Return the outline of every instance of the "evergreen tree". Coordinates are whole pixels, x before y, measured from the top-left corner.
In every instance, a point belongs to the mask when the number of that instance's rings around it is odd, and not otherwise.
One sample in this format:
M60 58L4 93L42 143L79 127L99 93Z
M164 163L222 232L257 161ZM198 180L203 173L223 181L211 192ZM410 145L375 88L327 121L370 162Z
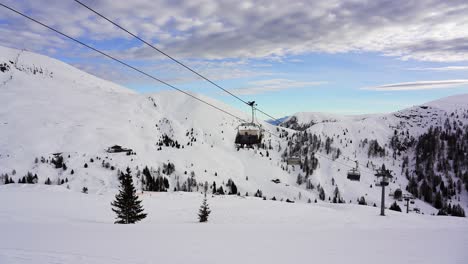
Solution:
M216 193L220 195L224 195L225 194L224 190L222 186L220 186L217 190L217 192Z
M367 205L367 203L364 197L365 196L361 196L358 200L358 204L361 205Z
M216 194L217 191L216 186L216 182L213 182L212 186L213 190L213 194Z
M300 185L303 183L303 178L301 174L299 173L297 176L296 182L299 186Z
M7 185L5 184L10 184L10 180L8 174L5 175L4 184Z
M28 171L26 176L24 177L26 177L24 183L33 184L34 182L34 177L31 172Z
M120 185L120 189L118 194L116 195L115 200L110 204L113 206L112 211L116 213L117 215L115 223L118 224L132 224L137 222L145 218L147 214L143 212L143 208L141 202L136 194L136 190L133 184L130 168L127 167L126 173L121 172L119 177Z
M318 187L319 189L319 199L323 201L325 200L325 193L324 189L320 186Z
M437 191L434 202L434 207L437 209L441 209L443 205L443 202L441 192L439 191L438 193Z
M452 206L451 215L454 216L461 217L465 217L465 212L463 208L459 204Z
M200 207L198 216L199 218L199 222L207 222L208 220L209 215L211 212L211 211L207 202L206 191L205 194L201 207Z
M391 210L397 211L401 212L402 211L398 204L397 205L396 201L388 208Z

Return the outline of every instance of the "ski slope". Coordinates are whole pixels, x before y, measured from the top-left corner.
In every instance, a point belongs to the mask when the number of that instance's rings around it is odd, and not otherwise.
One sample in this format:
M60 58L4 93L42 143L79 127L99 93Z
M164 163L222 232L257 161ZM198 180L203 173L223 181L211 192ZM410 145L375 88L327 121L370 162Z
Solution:
M141 189L141 179L134 175L146 166L156 170L171 161L177 170L169 178L171 192L178 182L182 184L193 171L197 182L224 186L230 178L234 181L240 194L252 196L257 190L261 190L266 198L287 199L301 203L318 199L317 190L306 190L304 184L299 186L296 181L300 166L288 166L281 155L288 143L286 139L266 133L264 143L272 147L267 154L265 149L237 149L233 144L239 120L216 110L183 94L172 91L165 91L152 94L140 94L126 88L96 77L57 60L30 52L0 47L0 63L8 64L8 69L0 72L0 165L0 175L7 173L16 182L28 172L38 175L38 183L43 183L49 178L54 185L65 178L68 182L62 188L79 192L86 186L90 193L103 194L115 192L118 184L116 171L131 167L137 188ZM380 203L380 189L371 187L376 181L371 166L363 173L361 182L352 182L346 179L346 172L357 158L361 164L372 163L374 167L385 163L395 174L395 180L390 184L387 193L406 186L407 182L401 171L401 157L368 158L366 150L358 147L363 138L376 139L383 145L387 144L395 129L409 129L414 136L426 130L431 124L442 122L447 112L444 107L454 105L452 97L431 103L432 107L424 109L418 106L395 113L382 115L347 116L331 115L320 113L298 114L300 124L314 124L306 129L316 134L335 138L333 146L342 149L342 155L336 162L322 156L317 156L320 165L311 177L313 184L323 186L328 201L337 185L345 201L355 203L359 197L364 196L368 204ZM244 119L249 119L249 114L202 95L196 95L204 100ZM36 158L50 161L55 153L61 153L68 170L56 169L48 162L35 162ZM117 145L133 149L136 155L127 156L123 153L106 153L107 148ZM179 143L181 147L159 147L158 143L165 134ZM416 201L416 206L427 215L438 212L432 206L421 201ZM260 120L263 127L277 135L281 132L278 128ZM461 196L462 203L468 211L468 194L464 190ZM457 109L467 106L462 96L457 98ZM116 169L110 170L100 164L104 161ZM390 197L385 203L388 207L394 200ZM294 130L282 128L292 134Z
M102 195L76 193L57 186L31 185L0 185L0 200L5 201L0 208L0 222L2 238L0 242L0 264L38 264L61 263L73 264L156 263L302 263L306 262L329 263L422 263L427 264L436 263L465 264L468 257L468 222L467 218L425 216L387 211L387 216L379 217L377 208L355 205L285 203L233 196L217 196L207 198L212 211L208 223L198 224L196 216L203 197L197 193L146 193L141 197L148 217L137 225L114 225L110 205L113 195L108 193Z

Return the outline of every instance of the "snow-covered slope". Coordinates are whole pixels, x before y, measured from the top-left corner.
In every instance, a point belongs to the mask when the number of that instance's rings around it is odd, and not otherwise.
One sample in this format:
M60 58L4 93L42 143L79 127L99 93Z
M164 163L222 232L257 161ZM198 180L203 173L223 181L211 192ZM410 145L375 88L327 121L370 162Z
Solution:
M7 174L17 183L29 172L38 176L38 182L42 184L48 179L54 184L65 182L62 186L79 192L85 186L93 193L103 193L116 190L117 184L117 170L131 167L138 189L142 184L141 170L147 165L156 175L159 168L170 183L170 190L184 188L188 178L193 176L197 184L190 189L201 191L203 183L208 182L211 188L213 183L226 189L228 180L233 180L240 195L252 195L259 189L265 198L287 199L300 202L319 200L317 188L307 190L305 184L297 184L297 177L301 172L300 165L287 165L284 152L296 128L325 137L333 138L333 147L342 151L340 157L336 160L324 152L323 145L317 153L318 167L309 178L316 188L319 184L325 190L327 202L331 198L337 185L345 201L355 203L357 198L364 196L369 205L380 202L380 189L370 186L376 183L371 169L384 163L394 171L395 181L390 184L390 191L405 187L408 181L403 175L401 167L402 157L368 157L364 139L375 139L383 146L387 145L395 130L403 131L410 130L413 137L423 133L431 124L444 122L445 117L450 115L443 106L454 104L442 101L385 115L343 116L315 113L311 114L301 113L288 118L283 124L294 124L281 129L262 121L264 127L275 134L290 135L277 137L266 132L264 141L266 148L246 149L236 149L234 142L238 120L180 93L170 91L151 94L141 94L88 74L62 62L34 53L0 47L0 165L0 176ZM361 182L352 182L346 179L346 172L355 160L367 166L367 174L363 174ZM222 103L202 95L196 95L210 103L246 119L249 115ZM108 148L115 145L132 149L132 155L105 152ZM63 157L67 169L57 168L51 163L57 152ZM418 200L415 205L427 213L437 212L429 205ZM169 162L175 165L175 173L165 173L164 168ZM466 118L460 115L457 120L466 123ZM463 100L458 98L460 105L464 107ZM462 199L466 199L466 192L462 193ZM387 199L388 206L394 200Z
M67 185L72 189L80 191L85 186L92 192L103 192L117 187L116 171L102 167L103 162L118 169L124 169L128 166L135 172L147 166L156 170L169 161L175 165L176 172L169 176L171 190L178 185L182 186L192 170L198 183L215 182L220 186L231 178L238 187L240 193L253 195L258 189L263 190L265 196L294 199L300 189L294 186L294 178L281 169L280 154L273 152L267 158L265 149L235 149L234 142L238 121L231 117L180 93L170 91L147 95L140 94L88 74L59 61L38 54L1 47L0 52L0 62L8 66L0 74L1 85L0 110L0 174L8 173L16 183L29 171L38 176L39 183L44 183L48 177L54 183L67 179ZM246 119L248 115L212 99L197 95L210 103ZM55 169L51 162L54 153L62 153L67 170ZM128 156L123 153L106 153L107 149L114 145L130 148L137 154ZM178 143L180 147L158 146L164 134ZM276 148L281 140L266 134L265 142ZM281 179L282 184L274 184L271 179ZM271 129L271 125L263 123L265 127Z
M466 150L462 150L467 143L468 123L468 94L463 94L442 99L388 114L349 116L342 116L334 114L314 113L296 113L283 122L281 126L297 129L311 134L330 138L334 147L339 150L339 158L336 152L328 156L336 161L352 165L355 160L359 162L362 174L360 182L351 182L346 179L345 174L338 172L344 168L335 162L328 162L320 160L320 168L314 172L313 181L319 182L330 181L330 175L342 175L333 177L340 189L345 194L351 192L355 194L369 192L371 184L375 183L374 169L383 164L393 171L394 181L390 186L390 191L400 188L405 190L411 177L417 178L417 165L416 151L423 143L419 137L429 134L432 128L440 127L445 135L450 134L456 135L453 145L460 149L459 160L463 161ZM467 173L466 164L462 165L460 170L455 174L453 161L448 161L448 168L446 172L441 171L437 164L445 161L439 157L446 155L447 151L442 144L435 147L440 150L439 156L434 158L435 162L431 162L435 175L440 175L446 186L451 184L450 181L458 182L460 186L454 196L446 202L451 203L461 202L467 209L468 203L468 197L463 179ZM383 149L381 153L370 153L371 145ZM294 143L295 136L293 136L288 139ZM447 140L443 133L440 139ZM423 182L418 175L419 185ZM435 186L434 190L443 190Z
M0 201L5 201L0 208L1 237L0 242L0 264L46 264L55 263L78 264L100 264L157 263L271 263L304 263L310 261L324 263L376 263L425 263L466 263L468 220L464 218L427 216L389 212L387 217L378 216L374 208L349 204L344 205L324 204L292 204L233 196L216 196L207 198L212 210L209 223L197 223L196 215L203 196L195 193L144 193L140 197L149 216L136 225L113 225L114 216L109 205L114 196L108 192L102 195L76 193L57 186L11 184L7 186L0 186Z

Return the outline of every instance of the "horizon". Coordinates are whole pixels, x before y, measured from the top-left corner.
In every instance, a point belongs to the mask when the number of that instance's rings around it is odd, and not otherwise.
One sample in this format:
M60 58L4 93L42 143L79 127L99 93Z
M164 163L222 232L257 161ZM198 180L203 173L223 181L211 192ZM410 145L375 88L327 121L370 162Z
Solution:
M210 1L194 6L188 2L181 2L176 5L142 0L135 6L130 3L111 4L105 1L83 1L88 5L150 42L246 101L255 100L260 108L278 119L299 112L319 112L346 115L389 113L449 96L468 93L468 52L463 43L468 34L463 30L468 24L464 17L466 6L433 1L424 5L403 2L396 8L390 8L382 1L364 4L352 4L340 1L334 4L298 3L278 11L279 2L257 3L244 2L237 4ZM247 112L245 105L150 49L73 1L56 3L54 7L46 8L34 1L5 1L11 6L88 44L101 49L154 75L186 91L206 95ZM0 38L4 46L30 50L61 60L89 73L142 93L166 90L163 85L147 79L67 40L48 30L40 28L1 7ZM232 10L232 14L219 18L218 10ZM361 17L371 11L375 12L374 16L365 19ZM259 114L258 119L270 119Z

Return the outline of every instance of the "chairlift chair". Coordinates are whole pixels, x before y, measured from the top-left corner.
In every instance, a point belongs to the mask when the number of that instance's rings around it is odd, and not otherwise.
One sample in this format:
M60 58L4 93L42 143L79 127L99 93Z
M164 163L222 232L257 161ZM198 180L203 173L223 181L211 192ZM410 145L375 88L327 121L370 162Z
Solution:
M245 145L249 147L251 146L260 144L262 140L263 136L263 130L261 126L255 122L255 100L247 103L252 109L252 118L251 122L245 122L240 124L237 128L237 134L235 140L235 144L239 146L243 146Z
M353 168L347 172L347 178L352 181L360 181L360 172L358 168L358 161L355 161L357 167Z

